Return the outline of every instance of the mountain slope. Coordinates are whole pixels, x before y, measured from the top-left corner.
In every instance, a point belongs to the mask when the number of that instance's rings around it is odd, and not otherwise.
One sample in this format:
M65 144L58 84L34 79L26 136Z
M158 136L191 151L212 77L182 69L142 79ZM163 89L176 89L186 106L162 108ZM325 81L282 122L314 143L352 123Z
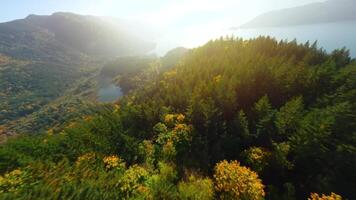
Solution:
M315 3L297 7L279 10L274 11L263 14L246 23L238 28L249 28L270 27L289 26L310 24L335 22L344 21L356 20L356 1L352 0L328 0L328 1L319 3Z
M78 15L70 13L54 13L53 15L45 16L31 15L24 19L17 20L0 24L0 53L2 53L17 58L46 61L54 61L58 63L80 61L94 57L104 58L129 55L141 54L146 52L155 46L151 43L143 40L143 36L139 37L138 33L144 34L140 27L130 26L128 22L101 17L87 16ZM132 33L135 29L136 33Z
M154 47L153 43L147 41L150 37L141 29L145 27L133 22L105 17L86 16L69 13L55 13L49 16L30 15L26 18L0 24L0 125L12 130L28 132L38 131L46 127L64 121L54 113L46 112L49 106L61 104L52 104L58 99L70 102L83 102L87 100L95 101L95 94L97 87L95 79L103 65L111 59L122 56L140 55L145 53ZM46 119L40 119L36 116L42 116L42 113L54 114ZM70 91L78 87L76 94ZM78 101L74 101L81 97L85 99ZM68 102L62 102L63 106ZM64 117L67 113L61 113ZM77 107L82 106L78 103ZM20 119L23 123L19 124ZM29 119L25 119L28 115Z

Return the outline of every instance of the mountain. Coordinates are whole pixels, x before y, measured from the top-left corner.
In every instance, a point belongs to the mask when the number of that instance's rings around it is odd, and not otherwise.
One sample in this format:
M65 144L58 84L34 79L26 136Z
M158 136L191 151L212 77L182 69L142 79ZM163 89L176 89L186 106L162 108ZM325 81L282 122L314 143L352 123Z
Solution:
M26 18L0 24L0 133L24 132L29 133L47 129L48 126L54 126L62 123L64 119L69 120L66 113L61 108L65 105L75 105L76 110L80 110L81 106L86 109L86 105L96 101L96 92L98 84L96 79L105 63L117 57L142 55L151 50L155 45L148 40L152 38L144 25L135 22L107 17L86 16L69 13L59 12L48 16L30 15ZM46 117L39 118L43 113L47 113Z
M75 63L92 57L99 58L106 58L131 55L142 54L154 48L154 44L144 40L145 31L142 31L143 27L139 27L132 25L136 22L132 22L104 17L86 16L69 13L58 12L48 16L30 15L26 18L0 24L0 53L16 58L27 59L39 61L51 61L59 63L66 63L64 62Z
M325 23L337 22L344 21L356 20L356 1L352 0L328 0L328 1L316 3L309 4L302 6L290 8L268 12L261 15L246 23L238 28L250 28L271 27L290 26L310 24Z

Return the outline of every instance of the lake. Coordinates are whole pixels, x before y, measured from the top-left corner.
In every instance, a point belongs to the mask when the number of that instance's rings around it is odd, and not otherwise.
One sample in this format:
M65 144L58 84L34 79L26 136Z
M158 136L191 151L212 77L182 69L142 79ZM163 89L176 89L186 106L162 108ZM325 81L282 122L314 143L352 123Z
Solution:
M120 87L114 84L109 80L111 79L106 79L100 78L98 81L99 88L97 93L98 99L98 101L103 102L112 102L116 100L123 95L123 93Z
M296 26L269 28L245 29L241 29L229 31L230 36L232 34L246 39L251 38L257 37L261 35L267 36L268 35L277 38L278 40L285 39L290 40L297 39L298 42L304 43L308 41L312 44L314 41L318 41L318 46L324 48L328 53L335 49L345 47L350 50L352 57L356 57L356 21L349 21L347 22L342 22L322 24L317 24Z
M352 57L356 57L356 21L347 21L345 22L329 23L282 27L270 28L243 29L231 30L227 30L228 27L209 31L202 30L198 31L194 34L191 34L182 38L184 34L168 35L157 41L157 49L154 51L160 55L164 55L164 53L178 46L184 46L188 48L193 48L204 44L210 40L216 38L223 36L232 35L246 39L254 38L261 35L274 37L279 40L291 40L296 39L300 43L304 43L310 40L310 44L317 40L319 47L323 47L327 52L331 52L332 50L346 46L350 51ZM184 42L188 40L191 41Z

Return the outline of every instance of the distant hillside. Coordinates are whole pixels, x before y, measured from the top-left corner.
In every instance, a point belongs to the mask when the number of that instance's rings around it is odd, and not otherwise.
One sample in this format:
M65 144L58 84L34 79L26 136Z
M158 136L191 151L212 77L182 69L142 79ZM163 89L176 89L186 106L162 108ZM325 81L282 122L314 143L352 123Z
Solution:
M106 58L116 56L123 56L140 54L145 53L153 48L155 44L145 41L141 35L145 35L141 28L131 24L136 24L136 22L131 22L115 19L102 17L86 16L69 13L55 13L49 16L30 15L26 18L0 24L0 53L2 53L16 58L45 61L53 61L61 63L80 61L93 57L101 57Z
M83 110L87 113L87 105L93 103L97 87L96 77L105 63L116 57L141 55L153 49L154 44L148 41L149 34L144 31L146 27L136 22L122 20L106 17L83 16L71 13L55 13L49 16L30 15L26 18L0 24L0 137L4 133L12 136L13 131L31 133L52 126L60 125L64 119L69 121ZM75 110L70 110L65 105L71 105Z
M242 25L238 28L247 28L270 27L289 26L298 25L334 22L356 20L356 1L352 0L329 0L325 2L308 4L307 5L291 8L273 11L271 12L265 13Z
M167 52L165 56L161 58L162 68L165 69L169 69L176 65L189 51L189 49L182 47L178 47L176 48L171 50Z

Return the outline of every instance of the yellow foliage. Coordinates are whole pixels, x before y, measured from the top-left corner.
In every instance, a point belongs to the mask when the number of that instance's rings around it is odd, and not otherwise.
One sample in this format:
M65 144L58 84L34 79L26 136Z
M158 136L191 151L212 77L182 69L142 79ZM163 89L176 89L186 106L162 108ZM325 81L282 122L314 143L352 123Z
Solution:
M0 193L9 192L14 192L19 188L24 185L24 179L23 181L24 173L19 169L17 169L5 174L4 176L0 176Z
M172 114L169 114L165 115L164 121L167 123L172 123L174 120L174 115Z
M252 166L253 169L259 171L263 170L263 169L267 164L267 160L271 155L271 154L267 149L259 147L252 147L245 151L245 153L247 157L247 163Z
M190 131L190 127L188 125L184 124L176 124L176 125L173 130L173 131L177 131L175 132L180 131Z
M164 121L165 123L170 124L177 123L181 123L185 120L185 116L182 114L167 114L166 116L165 114Z
M256 147L251 147L249 150L249 155L251 159L258 161L263 160L265 157L269 155L269 152L264 151L262 148Z
M177 71L176 70L172 70L172 71L165 72L164 75L163 74L165 80L168 80L176 76L177 75Z
M176 143L177 143L183 140L187 141L191 141L192 138L190 133L191 129L188 125L184 124L176 124L172 132L172 137L171 139Z
M47 129L47 133L49 136L53 135L54 131L52 128L48 130Z
M115 104L114 107L114 112L116 113L120 111L120 105L119 104Z
M264 198L265 194L264 190L264 186L256 173L252 171L246 167L240 166L239 162L235 161L228 162L225 160L218 163L215 167L215 171L214 175L215 181L215 189L222 194L221 197L223 199L239 199L260 200Z
M91 162L95 161L96 156L95 153L87 153L83 155L78 157L76 161L76 165L79 165L83 163L84 162Z
M133 193L143 192L144 191L148 191L148 190L143 184L149 173L146 170L146 169L137 165L133 165L127 170L125 172L122 178L119 182L120 188L120 190L128 196L129 196Z
M154 147L151 141L149 140L144 140L142 143L144 148L145 154L148 156L152 156L154 152Z
M330 194L332 195L326 195L322 194L321 197L319 194L313 193L312 193L310 197L309 196L308 200L342 200L342 197L340 195L333 193Z
M68 123L70 124L65 127L67 128L73 128L78 125L77 124L76 122L70 122L72 123Z
M219 83L221 80L222 76L220 75L218 75L213 78L214 82Z
M171 158L176 155L176 152L175 147L172 141L170 140L168 140L164 145L162 149L163 153L167 158Z
M84 121L87 121L88 122L92 120L93 118L93 116L88 115L83 117Z
M183 122L185 118L186 117L182 114L178 114L177 117L176 117L178 122Z
M115 169L113 168L120 169L125 169L126 167L126 162L125 164L124 160L117 156L113 155L114 156L108 156L103 159L104 164L107 169Z
M167 114L164 118L165 124L159 123L155 126L155 128L159 134L157 139L156 140L161 146L162 144L162 152L166 159L169 159L174 157L179 150L183 150L181 146L180 149L176 149L179 145L180 144L189 144L192 139L192 127L181 122L184 121L185 117L183 114Z
M149 187L145 186L140 184L140 185L137 186L136 191L138 194L146 194L147 197L147 194L151 194L149 193L151 192Z

